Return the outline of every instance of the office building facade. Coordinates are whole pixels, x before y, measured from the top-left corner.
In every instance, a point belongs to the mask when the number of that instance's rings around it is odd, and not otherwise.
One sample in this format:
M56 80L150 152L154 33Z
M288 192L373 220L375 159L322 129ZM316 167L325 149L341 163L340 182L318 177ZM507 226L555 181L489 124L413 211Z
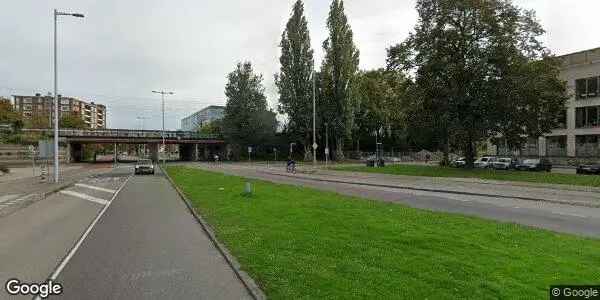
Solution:
M181 130L188 131L193 131L213 121L224 118L225 106L209 106L181 120Z

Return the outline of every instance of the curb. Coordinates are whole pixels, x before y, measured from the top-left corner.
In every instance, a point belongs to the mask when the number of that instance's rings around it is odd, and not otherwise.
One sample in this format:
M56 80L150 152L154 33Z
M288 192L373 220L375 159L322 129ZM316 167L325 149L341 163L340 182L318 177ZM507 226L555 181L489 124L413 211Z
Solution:
M320 179L303 176L298 176L262 171L257 171L259 172L272 175L293 178L298 178L306 180L326 182L368 186L410 190L440 193L462 195L470 196L491 197L507 199L514 199L539 202L545 202L555 204L569 205L593 208L600 208L600 203L598 204L575 202L570 202L535 198L516 196L511 196L490 194L476 193L456 191L436 189L417 188L413 187L394 185L380 184L360 182L353 182L341 180L327 179Z
M241 269L241 266L237 260L222 243L218 241L211 226L199 215L193 207L190 201L174 182L165 170L160 165L159 167L172 186L176 191L191 213L195 218L205 232L207 233L208 237L225 259L228 264L233 270L236 275L240 280L253 298L253 299L258 300L268 299L264 293L256 283L246 272Z

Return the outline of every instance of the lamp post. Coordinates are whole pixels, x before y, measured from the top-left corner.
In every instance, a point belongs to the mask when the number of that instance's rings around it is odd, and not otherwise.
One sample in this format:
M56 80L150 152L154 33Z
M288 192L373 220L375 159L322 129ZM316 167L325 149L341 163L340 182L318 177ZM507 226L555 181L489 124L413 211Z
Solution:
M156 91L152 91L152 92L157 94L161 94L162 104L162 134L161 132L163 151L167 152L166 151L165 140L165 113L164 115L165 107L165 95L173 95L174 93L175 92ZM163 167L164 167L166 163L166 159L164 155L163 156Z
M313 146L313 167L316 167L317 162L316 155L317 146L316 139L316 107L315 92L316 88L315 79L315 72L313 68L312 75L312 84L313 89L312 93L313 107Z
M59 182L59 158L58 154L59 150L58 140L59 136L58 107L58 85L57 81L58 79L57 72L57 22L58 16L71 16L81 18L85 15L78 13L72 13L60 12L54 8L53 17L54 15L54 182L57 183Z

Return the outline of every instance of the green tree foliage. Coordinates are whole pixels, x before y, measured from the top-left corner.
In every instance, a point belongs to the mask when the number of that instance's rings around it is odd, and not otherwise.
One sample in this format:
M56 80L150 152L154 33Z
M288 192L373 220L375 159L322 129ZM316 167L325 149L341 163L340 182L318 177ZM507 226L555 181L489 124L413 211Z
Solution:
M311 46L307 20L304 15L304 6L302 1L298 0L294 5L291 16L282 35L280 46L281 50L280 63L280 72L275 75L275 83L279 91L279 104L278 109L281 114L287 115L288 121L285 131L292 141L300 141L304 146L306 160L311 160L312 130L312 72L314 68L313 53Z
M208 123L198 128L198 132L202 134L204 134L222 136L223 120L219 119Z
M352 93L355 76L358 70L359 62L359 52L353 41L353 33L344 11L344 0L333 0L331 4L327 24L329 36L323 43L323 48L325 52L325 57L321 69L322 91L322 106L325 114L324 118L328 120L330 129L336 142L335 146L336 158L343 159L344 140L349 137L354 126L354 116L357 103L356 99Z
M401 139L405 139L405 133L406 127L404 123L404 103L406 101L407 93L410 82L403 73L389 70L379 69L378 70L362 71L358 73L355 86L356 92L354 93L358 99L358 104L355 112L355 120L353 136L353 140L356 144L357 151L360 151L360 144L361 140L370 139L376 139L373 137L376 131L380 141L385 140L395 146L399 146ZM368 143L372 145L375 143Z
M13 105L10 100L0 97L0 124L7 124L11 125L14 129L18 130L23 127L23 121L21 116L18 112L14 111Z
M558 65L539 41L539 36L544 33L533 12L520 9L507 0L474 1L470 0L417 0L419 19L414 31L406 41L388 50L388 68L409 70L415 74L414 100L412 104L413 111L421 116L419 121L429 122L426 126L433 128L434 135L441 136L444 152L448 153L451 146L464 152L470 166L476 156L476 143L504 134L514 144L519 144L521 134L540 135L557 125L559 114L555 113L563 109L566 99L565 84L558 79Z
M89 128L89 127L78 114L67 114L63 116L62 116L60 120L59 121L59 127L61 128L78 129L82 129Z
M228 75L228 82L225 88L225 93L227 100L223 122L223 133L225 138L234 148L234 155L239 156L242 149L248 146L256 146L268 144L275 134L277 126L276 114L267 108L267 103L262 82L262 75L254 73L252 66L250 62L238 63L236 69Z

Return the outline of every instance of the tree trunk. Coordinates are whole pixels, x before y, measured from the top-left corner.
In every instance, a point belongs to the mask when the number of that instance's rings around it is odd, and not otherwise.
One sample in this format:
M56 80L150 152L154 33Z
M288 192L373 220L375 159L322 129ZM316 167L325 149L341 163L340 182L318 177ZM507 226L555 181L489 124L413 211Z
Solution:
M344 139L340 137L339 137L337 138L336 139L336 160L339 161L344 160L345 158L343 150Z
M465 152L466 164L467 168L471 169L474 168L474 163L475 153L474 149L473 140L471 134L469 133L467 140L466 150Z
M312 151L310 146L306 145L304 145L304 161L308 162L311 161L312 161Z

